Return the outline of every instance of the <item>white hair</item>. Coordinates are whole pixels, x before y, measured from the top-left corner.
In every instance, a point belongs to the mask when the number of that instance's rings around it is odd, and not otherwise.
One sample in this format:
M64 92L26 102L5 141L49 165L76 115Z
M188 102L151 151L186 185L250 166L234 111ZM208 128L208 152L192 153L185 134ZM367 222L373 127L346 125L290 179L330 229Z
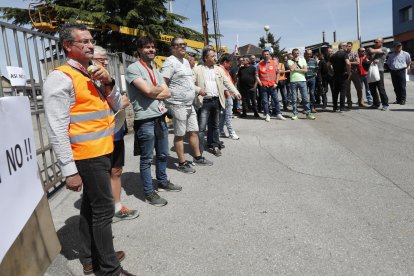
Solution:
M100 46L96 45L95 47L94 45L94 52L98 52L103 54L107 54L107 50L104 48Z

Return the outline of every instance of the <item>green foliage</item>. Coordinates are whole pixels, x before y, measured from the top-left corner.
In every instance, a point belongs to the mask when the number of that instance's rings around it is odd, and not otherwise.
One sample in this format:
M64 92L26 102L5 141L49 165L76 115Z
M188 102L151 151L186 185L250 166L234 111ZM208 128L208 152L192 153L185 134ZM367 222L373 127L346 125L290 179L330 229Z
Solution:
M35 10L32 10L32 14L38 15L40 10L44 21L54 20L59 27L66 22L82 21L88 24L94 37L98 42L98 44L114 52L125 52L132 55L136 51L135 42L137 38L132 36L124 35L114 31L110 28L110 24L138 29L155 38L159 38L160 34L166 34L174 36L181 36L188 39L202 41L202 34L196 31L181 25L188 18L176 14L168 13L165 5L168 0L55 0L44 0L42 5L38 5ZM16 8L0 7L0 18L8 20L17 25L23 25L30 24L29 10ZM160 54L168 54L169 46L165 43L159 42L158 46Z
M273 54L274 56L279 58L279 60L283 60L282 58L283 56L286 52L284 48L282 49L280 49L279 42L280 44L281 37L279 37L276 41L274 36L270 31L268 34L268 41L266 41L265 37L260 37L258 45L261 48L265 48L265 43L271 43L271 47L273 48Z

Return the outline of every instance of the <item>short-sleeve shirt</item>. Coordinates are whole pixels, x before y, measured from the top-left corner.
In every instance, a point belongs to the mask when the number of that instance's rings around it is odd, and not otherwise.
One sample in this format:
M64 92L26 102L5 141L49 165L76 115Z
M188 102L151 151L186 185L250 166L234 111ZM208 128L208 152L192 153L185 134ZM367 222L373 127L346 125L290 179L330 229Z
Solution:
M401 50L399 53L395 52L391 52L388 56L387 61L387 65L389 66L390 70L399 70L407 68L410 64L411 62L411 58L409 53L405 51Z
M358 58L358 54L354 52L350 52L349 54L348 52L349 61L352 62L356 62ZM358 68L358 65L356 65L352 64L351 67L351 71L353 72L357 72Z
M167 99L166 102L171 104L188 105L192 105L195 97L195 88L192 73L191 67L187 59L183 58L182 62L173 55L168 57L163 64L161 71L162 76L169 79L169 84L168 84L171 94L171 98Z
M291 72L290 75L290 82L297 82L306 81L305 73L299 72ZM299 68L303 68L308 65L305 59L301 57L299 57L298 64L301 67ZM288 64L289 67L294 64L294 61L289 59Z
M138 78L141 78L149 84L153 85L149 72L155 76L156 86L161 85L165 83L163 78L154 65L152 66L153 70L150 68L147 69L138 61L128 66L127 71L125 77L127 85L127 89L130 101L133 107L135 120L140 120L158 117L162 115L162 112L158 109L159 102L158 100L147 97L132 84L133 81Z
M318 72L318 65L317 61L313 58L311 58L307 61L307 65L308 71L306 73L306 77L310 78L311 77L316 77Z
M381 47L383 53L381 54L374 54L370 56L370 58L371 60L378 59L378 64L377 62L378 70L380 71L384 71L384 65L386 57L389 52L389 49L385 47Z
M338 51L330 57L330 61L332 64L333 69L335 77L336 76L343 76L346 71L346 62L347 58L349 61L349 58L348 54L344 51Z
M240 88L247 89L251 89L255 86L256 78L256 69L254 65L251 65L247 67L240 67L240 68L237 75L238 76L239 84Z

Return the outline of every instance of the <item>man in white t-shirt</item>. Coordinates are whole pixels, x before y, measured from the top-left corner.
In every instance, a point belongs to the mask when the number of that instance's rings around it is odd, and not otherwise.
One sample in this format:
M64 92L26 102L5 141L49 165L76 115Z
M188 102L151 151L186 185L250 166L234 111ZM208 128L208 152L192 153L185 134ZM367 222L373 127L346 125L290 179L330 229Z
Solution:
M173 117L174 133L174 142L175 150L177 154L179 163L177 169L182 172L187 173L195 173L195 169L191 166L190 162L186 161L184 153L184 137L187 131L189 134L189 143L194 157L193 162L197 165L212 165L213 163L205 159L200 153L198 131L199 130L197 116L193 106L195 95L195 89L192 70L188 61L185 57L186 51L186 43L182 38L176 37L171 40L171 47L172 55L166 59L161 70L161 73L171 92L171 98L166 100L167 107L170 111Z

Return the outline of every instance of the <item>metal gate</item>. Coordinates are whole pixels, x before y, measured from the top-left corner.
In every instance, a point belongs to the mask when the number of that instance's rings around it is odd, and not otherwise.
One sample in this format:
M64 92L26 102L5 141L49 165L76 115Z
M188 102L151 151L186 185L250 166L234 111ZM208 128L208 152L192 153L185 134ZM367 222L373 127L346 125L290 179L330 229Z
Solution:
M9 96L27 96L30 101L31 113L35 139L37 160L39 173L45 191L49 194L53 192L55 188L62 183L62 177L60 168L56 161L51 145L46 134L44 110L42 98L43 84L44 80L51 70L64 62L64 54L58 45L58 38L3 22L0 22L1 33L0 44L0 97ZM25 86L17 87L12 87L8 78L6 66L12 66L24 68L28 80Z
M27 96L30 101L32 118L36 147L37 159L39 174L45 190L49 195L53 193L62 184L63 178L61 174L61 170L57 162L45 129L45 117L42 97L43 89L43 83L49 73L55 68L63 64L65 60L65 56L64 52L59 45L59 39L56 37L30 30L0 21L1 34L0 41L0 97L9 96ZM109 71L122 91L126 91L124 73L126 68L137 59L124 53L108 53L109 63ZM26 75L29 79L26 85L21 87L12 87L6 73L6 66L14 66L24 68Z

